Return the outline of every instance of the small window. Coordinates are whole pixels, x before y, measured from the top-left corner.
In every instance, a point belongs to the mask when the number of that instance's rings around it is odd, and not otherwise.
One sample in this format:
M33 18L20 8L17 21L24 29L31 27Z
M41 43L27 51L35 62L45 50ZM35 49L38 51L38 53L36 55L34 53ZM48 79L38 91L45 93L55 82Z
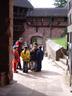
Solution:
M69 11L71 7L70 5L70 1L69 3Z
M72 0L69 2L69 11L71 9L72 5Z
M52 22L54 22L54 17L52 17Z
M38 27L36 27L36 32L38 32Z
M65 16L64 21L67 21L67 17L66 18Z
M70 14L68 19L69 21L69 26L71 23L71 14Z

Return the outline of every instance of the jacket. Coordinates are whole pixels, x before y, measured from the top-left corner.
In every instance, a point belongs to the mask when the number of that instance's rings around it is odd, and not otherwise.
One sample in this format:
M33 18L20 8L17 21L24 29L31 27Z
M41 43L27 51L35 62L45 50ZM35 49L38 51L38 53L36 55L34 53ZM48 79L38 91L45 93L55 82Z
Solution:
M21 58L22 56L23 61L25 61L29 62L30 60L30 51L28 50L26 50L26 53L24 49L21 53Z

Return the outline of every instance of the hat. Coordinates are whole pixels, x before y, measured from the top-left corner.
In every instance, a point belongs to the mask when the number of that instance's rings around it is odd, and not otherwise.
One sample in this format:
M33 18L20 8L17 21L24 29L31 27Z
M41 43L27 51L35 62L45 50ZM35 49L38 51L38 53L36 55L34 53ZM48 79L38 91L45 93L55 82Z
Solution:
M20 36L19 41L22 42L23 40L22 36L21 38Z
M14 45L13 48L18 48L19 46L18 45Z

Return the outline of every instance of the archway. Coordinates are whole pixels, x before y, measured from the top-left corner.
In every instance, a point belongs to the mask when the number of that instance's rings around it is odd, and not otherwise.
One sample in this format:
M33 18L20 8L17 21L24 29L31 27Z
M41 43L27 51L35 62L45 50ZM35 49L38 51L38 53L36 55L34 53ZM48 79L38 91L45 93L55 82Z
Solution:
M43 45L43 38L40 36L32 36L31 39L31 45L33 42L37 42L39 45Z

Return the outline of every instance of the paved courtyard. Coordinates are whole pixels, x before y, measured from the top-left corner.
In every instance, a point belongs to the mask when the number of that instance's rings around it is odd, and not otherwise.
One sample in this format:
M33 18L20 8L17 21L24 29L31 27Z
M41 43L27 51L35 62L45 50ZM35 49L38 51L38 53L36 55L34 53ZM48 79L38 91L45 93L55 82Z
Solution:
M45 57L42 63L42 71L40 72L35 72L29 71L29 73L23 73L23 72L18 70L18 73L14 73L14 80L10 85L0 88L0 96L72 96L72 92L71 94L65 84L63 79L64 79L63 77L64 71L58 66L53 62L52 61L52 60Z

